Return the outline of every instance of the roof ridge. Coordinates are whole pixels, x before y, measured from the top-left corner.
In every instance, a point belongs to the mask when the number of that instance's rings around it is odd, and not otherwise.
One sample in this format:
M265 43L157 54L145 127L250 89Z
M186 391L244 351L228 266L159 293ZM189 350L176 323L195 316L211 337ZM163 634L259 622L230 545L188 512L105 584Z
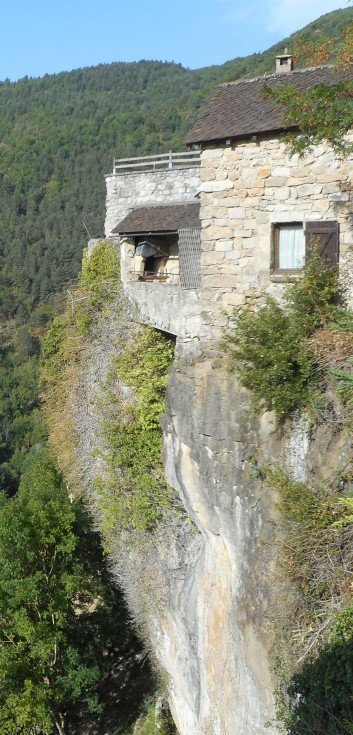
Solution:
M287 78L293 75L303 73L310 71L325 69L334 69L334 65L320 65L318 66L306 67L302 69L295 69L290 72L285 73L279 73L268 74L266 73L263 75L249 79L244 78L220 84L219 87L224 87L238 85L242 83L250 83L258 81L262 81L277 78Z

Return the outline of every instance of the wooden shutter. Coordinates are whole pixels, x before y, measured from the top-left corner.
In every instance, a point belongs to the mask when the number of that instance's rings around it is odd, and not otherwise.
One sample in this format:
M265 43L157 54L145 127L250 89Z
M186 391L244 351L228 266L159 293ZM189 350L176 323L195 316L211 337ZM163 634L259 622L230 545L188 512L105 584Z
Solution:
M319 221L315 222L306 222L305 229L305 257L307 262L314 251L318 252L322 260L322 267L326 268L334 266L338 264L339 252L339 227L337 222L333 221Z

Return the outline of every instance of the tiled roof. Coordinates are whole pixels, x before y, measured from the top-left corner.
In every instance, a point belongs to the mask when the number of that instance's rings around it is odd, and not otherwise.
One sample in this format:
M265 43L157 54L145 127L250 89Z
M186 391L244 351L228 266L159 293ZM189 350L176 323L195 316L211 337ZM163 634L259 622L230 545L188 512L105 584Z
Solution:
M330 67L317 67L288 73L224 84L217 89L213 98L200 116L192 129L187 136L186 143L191 144L221 140L229 138L239 138L261 133L285 130L283 115L283 108L272 101L263 99L262 91L265 84L274 87L281 85L294 85L299 91L304 91L317 84L329 85L349 79L353 80L353 71L342 73L337 73Z
M112 232L120 235L139 234L165 233L176 232L180 229L185 228L200 228L200 220L199 216L200 206L200 202L191 202L180 204L169 204L140 207L134 209L114 228Z

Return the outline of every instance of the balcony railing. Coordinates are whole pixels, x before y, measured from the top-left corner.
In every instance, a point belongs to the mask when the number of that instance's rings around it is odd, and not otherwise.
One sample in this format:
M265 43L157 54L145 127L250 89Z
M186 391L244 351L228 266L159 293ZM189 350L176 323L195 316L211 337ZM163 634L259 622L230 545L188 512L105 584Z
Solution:
M150 156L136 157L117 159L113 159L113 174L119 175L129 172L142 172L157 171L173 169L181 169L185 168L196 167L200 165L200 151L196 150L174 153L171 151L165 154L158 154Z

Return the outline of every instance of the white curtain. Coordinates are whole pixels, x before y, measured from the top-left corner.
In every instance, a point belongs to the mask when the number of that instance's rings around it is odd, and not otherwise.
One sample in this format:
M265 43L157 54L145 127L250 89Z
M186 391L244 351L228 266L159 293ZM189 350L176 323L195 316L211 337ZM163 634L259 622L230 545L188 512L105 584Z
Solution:
M280 269L286 270L302 268L304 266L305 254L305 244L303 226L300 224L296 225L281 225L279 228L279 261L278 265Z

